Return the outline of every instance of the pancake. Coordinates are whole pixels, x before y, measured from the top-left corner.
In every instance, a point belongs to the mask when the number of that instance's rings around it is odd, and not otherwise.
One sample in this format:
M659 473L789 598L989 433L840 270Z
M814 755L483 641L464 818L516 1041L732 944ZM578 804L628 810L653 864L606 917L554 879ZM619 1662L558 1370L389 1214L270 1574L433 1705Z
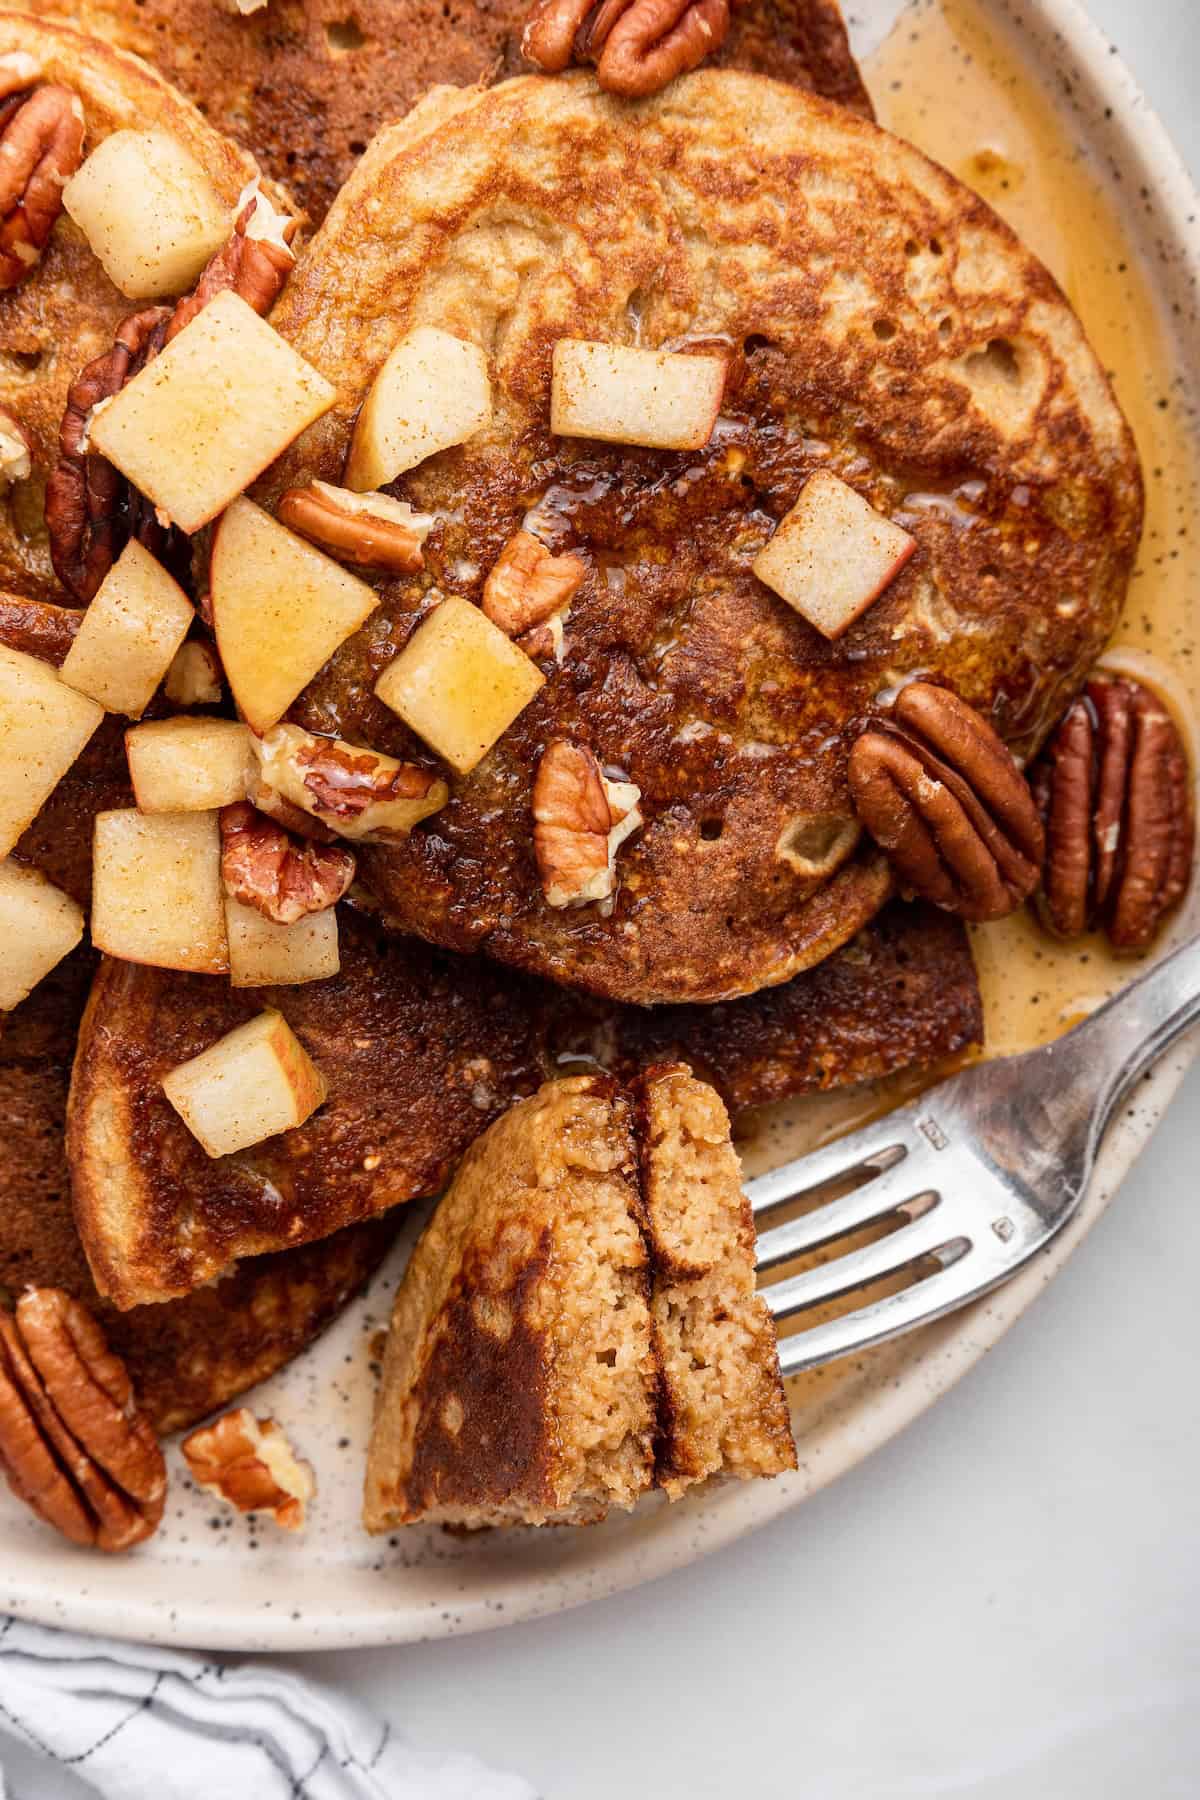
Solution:
M885 862L858 837L846 780L846 756L865 714L916 669L946 680L1026 756L1058 716L1113 628L1141 530L1141 482L1133 442L1101 368L1055 282L982 201L915 150L851 113L754 75L706 70L633 107L602 95L590 77L521 78L480 94L441 89L372 144L293 273L271 322L339 388L336 406L292 446L259 488L264 503L313 477L339 481L354 418L380 362L406 328L433 324L480 345L490 360L495 414L489 427L394 482L391 491L437 517L421 574L384 581L379 610L332 658L293 711L300 724L433 766L433 756L374 695L374 683L439 594L479 600L485 575L526 519L588 565L545 685L471 775L452 777L450 803L398 845L365 848L360 872L401 927L624 1002L722 1000L785 980L847 942L892 892ZM553 437L548 428L552 347L562 335L651 346L728 346L732 369L724 409L706 450L676 455ZM831 643L753 578L750 564L815 468L837 473L916 538L917 552L874 605ZM609 777L637 784L644 825L620 847L615 907L554 908L543 896L534 855L531 787L545 747L559 738L591 750Z
M156 1432L184 1428L218 1408L292 1359L328 1325L376 1267L395 1236L391 1221L356 1226L311 1246L245 1262L220 1281L174 1303L119 1312L97 1294L72 1217L63 1139L69 1071L78 1021L87 993L95 958L83 948L61 965L4 1023L0 1053L0 1290L10 1302L30 1283L64 1288L96 1312L112 1345L126 1361L141 1402Z
M78 0L68 14L74 25L144 57L203 108L211 123L251 150L319 224L361 151L380 128L403 116L429 86L447 81L464 86L522 72L520 38L531 0L483 0L443 6L440 0L360 0L350 9L343 0L277 0L245 17L215 0ZM851 55L836 0L752 0L736 9L719 61L764 71L870 113L870 103ZM28 0L19 8L43 18L68 15L62 0Z
M32 599L61 600L64 595L51 567L43 519L44 485L57 457L59 432L68 386L88 362L111 346L116 326L145 303L132 301L112 286L79 230L63 213L35 272L19 287L0 295L0 404L22 423L32 442L34 475L0 498L0 585ZM0 58L31 57L39 79L62 84L80 96L85 111L85 155L114 130L156 128L176 138L206 170L218 194L232 208L243 188L257 174L256 162L208 124L199 111L141 61L66 26L45 23L0 10Z

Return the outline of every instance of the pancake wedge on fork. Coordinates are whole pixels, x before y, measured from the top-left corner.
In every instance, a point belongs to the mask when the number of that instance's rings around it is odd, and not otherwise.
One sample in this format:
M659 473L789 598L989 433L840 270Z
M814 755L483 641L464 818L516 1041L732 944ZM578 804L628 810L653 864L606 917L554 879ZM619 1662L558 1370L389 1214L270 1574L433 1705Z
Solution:
M293 444L257 490L268 507L288 488L343 480L358 414L384 361L410 331L433 327L476 348L490 380L490 421L391 481L387 491L433 519L418 574L389 578L370 621L338 650L292 711L300 725L422 763L450 780L450 801L399 844L366 848L360 872L399 925L455 950L476 950L556 981L641 1005L724 999L788 979L849 940L893 892L884 857L861 838L850 799L846 761L864 717L917 670L954 688L1020 755L1032 753L1106 641L1123 600L1141 525L1141 481L1132 438L1083 329L1049 274L980 199L914 149L847 111L760 77L718 69L683 77L634 108L601 93L590 77L520 78L483 93L439 90L372 144L294 270L271 322L339 388L336 406ZM428 747L453 721L449 705L411 730L384 697L436 619L470 618L503 554L522 529L583 573L559 620L561 638L532 653L544 681L479 763L455 774ZM606 441L551 428L555 356L563 338L629 354L690 352L726 362L719 417L699 450L645 449L598 423ZM826 636L755 576L753 564L816 472L904 532L914 551L842 635ZM557 889L539 859L534 796L549 746L560 744L637 803L638 825L614 853L615 892L598 899Z

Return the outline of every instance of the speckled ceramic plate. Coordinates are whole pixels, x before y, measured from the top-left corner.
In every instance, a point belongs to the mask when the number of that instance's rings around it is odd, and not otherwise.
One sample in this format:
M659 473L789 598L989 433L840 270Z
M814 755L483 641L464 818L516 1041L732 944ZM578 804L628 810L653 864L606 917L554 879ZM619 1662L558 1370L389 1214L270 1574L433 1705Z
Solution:
M795 1475L775 1482L728 1486L670 1507L656 1503L591 1530L488 1534L467 1540L416 1530L390 1542L367 1540L356 1523L372 1393L371 1340L385 1321L404 1246L366 1294L312 1352L257 1394L258 1411L279 1417L318 1469L319 1493L309 1528L300 1540L223 1516L186 1482L176 1447L169 1452L174 1476L165 1528L139 1553L111 1560L67 1548L4 1496L0 1504L0 1607L52 1624L196 1646L287 1650L396 1642L501 1624L565 1607L633 1585L697 1558L786 1510L857 1463L935 1401L1006 1331L1053 1276L1109 1201L1169 1101L1189 1057L1179 1051L1144 1084L1111 1130L1092 1189L1071 1229L1014 1281L976 1306L861 1358L800 1379L791 1392L801 1465ZM1195 398L1183 386L1195 338L1200 249L1197 200L1182 165L1130 76L1075 0L972 0L1029 71L1053 72L1052 102L1096 183L1113 186L1124 211L1127 251L1153 288L1167 342L1167 369L1180 371L1169 403L1178 418ZM864 55L878 46L900 9L895 0L847 0L857 50ZM754 1147L756 1165L770 1159L770 1138ZM937 0L917 0L917 23ZM1178 928L1196 930L1198 907Z

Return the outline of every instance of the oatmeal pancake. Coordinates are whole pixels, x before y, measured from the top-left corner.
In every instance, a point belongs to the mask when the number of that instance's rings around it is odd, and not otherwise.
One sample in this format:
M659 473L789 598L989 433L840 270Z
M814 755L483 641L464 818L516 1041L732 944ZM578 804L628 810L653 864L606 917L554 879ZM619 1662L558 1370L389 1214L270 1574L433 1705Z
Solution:
M245 16L220 0L81 0L69 9L63 0L25 0L21 8L41 18L69 16L75 26L145 58L202 108L212 124L251 150L318 223L368 141L379 129L404 115L429 87L441 82L467 86L522 72L520 38L531 0L458 0L360 0L350 9L343 0L277 0ZM870 114L870 103L850 51L836 0L749 0L736 9L719 61L772 74Z
M339 388L337 405L294 444L259 487L264 503L314 477L339 482L355 417L380 363L409 327L436 326L478 346L489 362L494 410L489 426L401 477L390 490L436 518L421 574L384 581L379 610L332 658L294 709L300 724L433 766L434 758L374 693L376 679L443 595L479 602L487 574L522 525L586 565L555 652L540 656L546 683L470 775L452 776L450 802L400 844L365 849L361 872L401 927L625 1002L721 1000L783 981L846 943L892 889L882 857L859 838L847 789L846 758L864 714L916 670L948 682L1022 755L1035 748L1107 638L1123 599L1141 524L1141 478L1130 434L1080 325L1052 278L980 199L917 151L852 113L755 75L705 70L632 107L602 94L590 77L520 78L483 93L439 89L371 145L295 269L271 322ZM728 353L725 404L705 449L684 453L638 450L550 433L551 354L561 337ZM833 472L916 539L916 552L873 605L832 643L754 578L750 566L814 470ZM592 754L607 778L636 786L642 824L618 851L616 904L551 905L535 859L532 785L547 746L561 740Z
M18 287L0 293L0 407L17 419L31 440L33 473L0 498L0 583L27 597L53 601L65 598L51 567L43 514L45 483L57 458L59 433L68 387L86 364L110 347L118 324L147 303L130 300L111 283L81 232L63 212L33 273ZM205 170L220 198L232 209L244 187L258 174L256 161L210 125L196 108L143 62L77 30L0 9L0 90L18 70L22 88L48 82L68 89L83 104L85 156L115 130L152 128L174 137Z

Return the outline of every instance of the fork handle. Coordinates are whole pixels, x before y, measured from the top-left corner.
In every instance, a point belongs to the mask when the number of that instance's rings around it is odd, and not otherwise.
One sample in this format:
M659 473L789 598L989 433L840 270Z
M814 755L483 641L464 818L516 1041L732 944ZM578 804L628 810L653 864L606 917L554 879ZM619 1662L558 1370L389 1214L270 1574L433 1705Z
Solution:
M1056 1046L1071 1055L1089 1075L1096 1098L1095 1135L1101 1135L1115 1107L1130 1086L1190 1025L1200 1020L1200 937L1194 937L1109 999Z

